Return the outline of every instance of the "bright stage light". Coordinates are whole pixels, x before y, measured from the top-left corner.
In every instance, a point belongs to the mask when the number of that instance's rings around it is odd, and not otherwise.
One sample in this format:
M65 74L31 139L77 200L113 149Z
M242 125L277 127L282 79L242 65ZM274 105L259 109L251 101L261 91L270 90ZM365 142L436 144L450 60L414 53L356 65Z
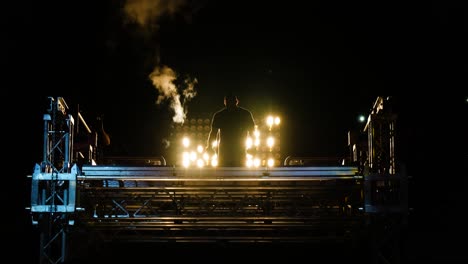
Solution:
M188 137L184 137L182 140L182 143L185 148L189 147L190 145L190 139Z
M246 167L262 167L260 166L271 167L280 164L281 156L279 152L280 148L280 132L278 128L282 121L279 116L272 114L261 119L266 121L255 126L254 130L246 137L242 146L245 150L246 154L244 163ZM218 138L209 143L211 148L205 153L204 139L211 128L209 127L210 119L191 119L188 125L177 127L179 132L174 134L182 143L182 147L178 150L182 152L179 164L185 167L194 167L219 166L217 153L219 144ZM207 130L205 134L201 132Z

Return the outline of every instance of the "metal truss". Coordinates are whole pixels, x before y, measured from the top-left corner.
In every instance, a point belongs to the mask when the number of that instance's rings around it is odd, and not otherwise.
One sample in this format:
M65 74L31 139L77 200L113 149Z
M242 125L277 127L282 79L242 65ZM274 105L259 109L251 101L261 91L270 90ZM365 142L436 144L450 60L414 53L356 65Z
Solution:
M35 166L34 172L31 178L31 216L33 225L39 226L40 234L40 263L53 263L64 262L66 257L66 239L68 226L73 225L74 221L72 217L76 209L75 203L76 197L76 178L79 173L76 165L72 166L73 131L74 121L73 117L67 113L68 107L63 98L59 97L55 98L50 97L48 113L44 115L44 131L43 160L41 164Z
M369 232L366 236L369 242L371 263L401 263L401 248L400 241L406 231L408 223L407 219L409 210L408 205L408 177L402 165L397 171L395 152L395 132L396 116L392 111L391 97L378 97L375 102L364 129L367 134L367 145L368 149L361 170L364 177L364 187L365 207L366 217L368 218L367 225Z
M188 169L165 166L165 159L142 166L73 164L74 121L63 98L50 98L50 107L44 117L44 150L42 162L35 167L31 180L31 222L40 229L40 264L66 262L70 250L81 252L76 248L69 247L69 239L83 236L87 243L115 241L166 242L304 242L344 241L361 244L363 239L368 246L370 259L376 263L399 263L398 251L392 250L397 244L405 227L408 202L408 181L405 172L396 170L395 150L395 117L391 112L388 100L381 97L377 99L364 131L367 132L367 152L357 166L308 166L308 157L288 158L283 167L249 169L237 167ZM78 242L74 246L85 244Z
M391 110L391 103L389 98L378 97L370 114L364 130L367 134L368 143L367 164L370 173L387 174L395 174L395 129L396 115Z
M86 210L80 213L78 225L86 226L87 230L93 230L100 233L103 238L110 241L124 237L124 241L137 240L170 241L314 241L349 239L362 225L362 207L361 186L362 178L356 175L356 168L348 167L328 167L277 168L262 170L250 170L242 168L226 168L191 170L157 167L127 167L83 166L83 176L78 176L82 206Z

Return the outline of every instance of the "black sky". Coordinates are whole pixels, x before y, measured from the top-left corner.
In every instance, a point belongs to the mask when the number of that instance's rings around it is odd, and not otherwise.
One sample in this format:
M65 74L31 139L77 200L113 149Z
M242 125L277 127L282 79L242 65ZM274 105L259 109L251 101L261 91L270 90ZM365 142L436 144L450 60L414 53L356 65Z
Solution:
M197 79L197 96L187 105L188 115L200 112L212 112L222 106L221 97L225 90L235 90L240 96L241 104L260 116L264 111L271 110L284 116L285 136L307 140L289 142L287 151L293 154L320 155L339 155L346 143L346 133L355 123L357 114L367 113L377 95L402 93L402 98L422 96L433 86L440 92L441 86L452 88L458 72L466 71L456 63L462 61L458 52L467 25L458 14L464 12L453 6L437 2L417 3L376 3L372 1L338 3L327 1L304 2L300 1L275 2L271 1L186 1L171 13L161 13L150 23L143 25L130 21L124 10L126 1L77 1L23 2L14 5L8 23L8 65L13 69L12 92L28 90L23 96L32 101L31 112L43 112L42 99L51 96L62 96L72 105L77 105L90 116L104 113L108 132L113 135L115 144L123 144L129 155L157 155L162 152L160 140L165 135L171 113L167 105L155 105L158 93L147 76L157 65L166 65L178 73L181 79L186 76Z
M338 3L330 1L290 1L284 2L262 1L186 1L172 12L159 14L150 24L143 25L130 21L124 10L126 1L20 1L6 5L4 20L6 27L4 49L6 74L4 94L6 101L19 102L23 118L17 126L27 124L25 137L35 154L40 153L41 122L47 96L63 96L71 106L78 106L90 120L96 115L104 115L106 129L116 143L125 146L126 154L134 156L165 154L160 142L171 123L172 113L167 104L156 105L158 93L148 77L156 66L166 65L181 77L197 78L197 96L187 104L188 115L215 111L222 106L222 95L227 90L235 90L240 97L241 105L252 110L257 117L268 111L279 113L283 118L283 131L287 153L293 155L341 155L346 147L347 131L358 125L356 119L359 114L367 114L377 95L393 95L406 116L417 119L404 122L416 124L429 113L459 122L458 116L452 113L466 110L466 80L461 77L466 75L466 51L460 48L465 47L466 25L465 9L445 2L429 1L424 3L367 1Z
M357 115L368 113L377 95L393 95L399 111L397 153L418 178L419 200L431 194L434 187L454 190L437 202L444 206L458 200L466 183L467 143L466 36L467 30L466 9L447 1L424 1L420 3L409 1L283 1L188 1L171 15L160 15L150 27L128 22L123 10L126 1L16 1L5 6L2 16L4 27L2 48L6 72L2 92L8 121L17 133L18 146L13 147L10 154L24 175L32 173L32 166L42 158L42 116L45 112L47 96L63 96L71 106L79 105L85 116L104 115L107 132L113 137L113 143L123 145L130 156L165 154L160 142L171 123L172 114L167 105L155 105L158 93L147 76L158 65L169 66L181 76L197 78L197 95L188 105L188 115L213 111L222 106L222 96L225 90L236 90L243 105L259 115L270 110L283 116L283 134L287 143L285 150L289 155L338 156L346 151L347 131L357 126ZM445 178L452 177L460 184L454 185L449 181L438 181L435 175ZM429 215L439 215L441 210L429 209ZM27 182L14 181L27 189Z

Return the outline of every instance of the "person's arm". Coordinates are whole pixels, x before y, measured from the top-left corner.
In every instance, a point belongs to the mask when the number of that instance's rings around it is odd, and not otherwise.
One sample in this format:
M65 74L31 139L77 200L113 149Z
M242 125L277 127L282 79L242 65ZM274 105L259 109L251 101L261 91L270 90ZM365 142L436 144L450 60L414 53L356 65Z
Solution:
M252 136L255 129L256 124L252 113L253 112L247 111L249 113L249 117L247 129L247 132Z
M216 114L214 114L212 118L211 124L211 128L209 133L208 136L205 148L205 151L212 152L212 142L217 139L218 128L216 120Z
M255 123L255 119L254 121L253 114L248 110L246 110L247 114L245 116L245 121L246 127L245 125L246 134L245 136L247 137L254 138L254 133L256 124ZM256 148L254 147L248 150L246 148L245 152L248 154L255 155L256 152Z

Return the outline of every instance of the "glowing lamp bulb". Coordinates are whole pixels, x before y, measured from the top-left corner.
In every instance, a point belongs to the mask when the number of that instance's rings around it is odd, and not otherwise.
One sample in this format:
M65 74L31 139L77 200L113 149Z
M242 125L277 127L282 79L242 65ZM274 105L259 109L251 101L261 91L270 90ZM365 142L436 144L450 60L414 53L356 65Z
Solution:
M260 159L257 158L253 160L253 164L255 167L259 167L261 162Z
M278 117L276 117L274 121L275 123L275 125L279 125L280 123L280 118Z
M361 123L365 121L365 116L363 115L361 115L358 117L359 121L360 123L361 121Z
M190 153L190 159L191 161L195 161L197 158L197 153L193 151Z
M197 165L200 169L201 168L204 166L204 162L203 159L198 159L197 161Z
M185 137L182 139L182 143L184 147L189 147L190 146L190 142L189 138Z
M270 128L272 126L274 122L274 118L272 116L268 116L267 119L267 124Z
M270 148L272 148L274 144L274 138L272 137L268 137L267 140L267 146Z
M274 165L274 160L270 158L271 159L268 159L267 163L268 167L273 167Z
M246 140L246 148L249 149L252 147L253 143L253 141L251 137L248 137Z
M256 138L254 144L257 148L260 144L260 139L258 138Z
M260 131L256 129L255 128L254 133L255 138L259 138L260 136Z
M204 149L203 148L201 145L198 145L197 148L198 153L202 153Z

